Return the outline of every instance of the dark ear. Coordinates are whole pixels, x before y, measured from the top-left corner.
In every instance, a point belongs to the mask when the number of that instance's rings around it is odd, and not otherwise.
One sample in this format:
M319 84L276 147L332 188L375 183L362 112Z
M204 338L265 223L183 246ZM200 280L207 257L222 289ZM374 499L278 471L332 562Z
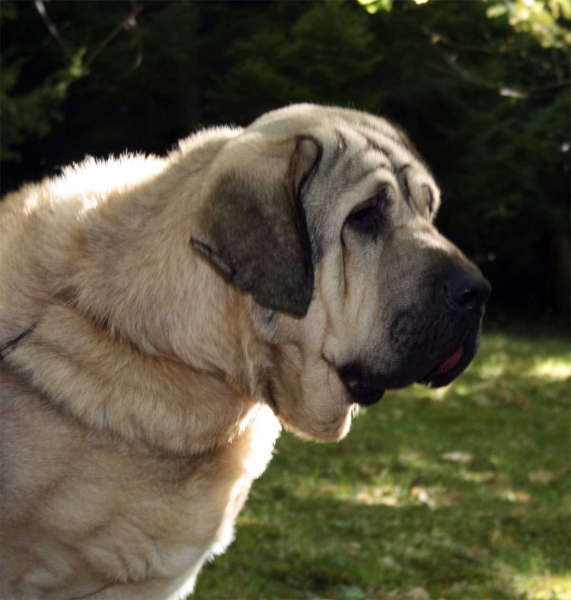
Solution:
M310 243L300 193L309 175L316 166L321 152L316 142L309 138L298 138L284 142L269 141L257 134L250 136L244 134L221 152L225 153L212 167L205 197L193 227L191 242L193 247L215 265L226 278L242 290L252 294L257 303L267 308L283 311L299 316L305 316L312 298L314 278Z

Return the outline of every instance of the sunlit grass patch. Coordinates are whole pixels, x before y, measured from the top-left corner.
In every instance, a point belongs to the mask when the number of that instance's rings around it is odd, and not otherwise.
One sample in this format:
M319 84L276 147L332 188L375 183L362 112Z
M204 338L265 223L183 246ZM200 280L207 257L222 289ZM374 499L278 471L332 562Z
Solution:
M530 373L534 377L544 378L550 380L556 380L554 381L565 380L571 378L571 358L568 360L559 360L553 359L541 360L536 363Z
M473 364L457 381L444 389L432 390L419 386L387 394L380 405L361 411L348 437L337 445L313 445L286 434L278 441L274 462L255 486L238 523L236 541L224 556L217 558L199 577L195 599L323 598L360 600L374 598L402 600L408 597L454 600L476 599L571 600L570 393L571 354L565 340L512 337L496 333L484 335L480 352Z
M516 590L521 590L522 596L525 600L571 600L571 576L561 576L545 573L538 575L523 575L515 572L514 577L514 586Z

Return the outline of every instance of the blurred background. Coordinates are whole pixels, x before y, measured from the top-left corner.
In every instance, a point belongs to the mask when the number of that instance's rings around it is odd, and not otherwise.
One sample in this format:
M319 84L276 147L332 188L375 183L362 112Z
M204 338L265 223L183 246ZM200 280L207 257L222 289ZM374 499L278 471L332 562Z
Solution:
M115 1L1 0L0 126L1 193L54 173L72 161L127 152L166 153L191 132L215 124L246 125L263 112L295 102L314 102L366 110L395 120L411 135L444 191L438 227L477 263L493 285L481 351L472 367L452 385L434 392L418 386L385 396L381 406L362 411L347 439L333 447L304 443L286 433L279 441L274 462L255 487L239 521L236 543L201 574L194 598L301 598L438 600L499 599L571 600L570 390L571 370L568 335L570 307L570 96L571 0L423 0L251 1L135 0Z

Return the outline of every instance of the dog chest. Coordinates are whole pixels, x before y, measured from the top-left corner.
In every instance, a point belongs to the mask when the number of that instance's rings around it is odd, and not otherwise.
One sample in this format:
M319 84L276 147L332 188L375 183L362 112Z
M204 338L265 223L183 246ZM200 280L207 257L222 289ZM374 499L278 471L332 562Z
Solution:
M143 590L152 589L150 599L165 598L179 587L191 588L199 568L209 555L221 553L232 540L234 521L247 496L251 483L265 468L279 430L277 421L269 409L256 409L236 437L226 448L196 459L159 457L135 452L127 445L106 444L100 436L87 433L75 423L62 420L60 416L42 408L41 413L31 417L29 411L35 404L31 398L19 397L17 407L6 419L19 427L19 448L32 445L38 450L34 461L14 447L7 453L16 464L10 465L10 472L26 473L26 478L13 479L4 494L4 554L2 591L15 597L74 598L117 587L117 598L147 598ZM67 443L53 444L54 435ZM29 443L22 444L22 437L29 437Z

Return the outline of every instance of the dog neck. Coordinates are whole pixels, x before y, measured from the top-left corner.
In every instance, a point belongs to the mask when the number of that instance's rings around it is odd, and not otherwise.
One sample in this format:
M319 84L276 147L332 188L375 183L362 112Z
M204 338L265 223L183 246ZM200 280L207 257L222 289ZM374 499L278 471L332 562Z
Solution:
M36 245L39 260L43 252L51 254L50 288L42 291L47 297L36 305L26 318L37 326L5 361L27 379L29 386L64 409L66 413L100 431L109 431L123 439L171 453L196 454L232 443L260 402L257 394L258 368L249 358L249 347L256 342L243 295L226 282L188 245L194 193L200 188L199 174L182 172L173 159L153 176L152 187L143 184L93 200L90 210L82 214L65 209L71 216L65 220L50 252ZM63 288L74 300L67 306L57 298Z
M20 382L69 416L84 424L88 429L112 436L155 452L176 455L194 455L225 448L241 435L262 403L236 387L224 372L198 370L176 359L143 353L136 346L118 338L94 319L82 314L72 305L50 306L45 315L36 325L34 330L5 361L18 374Z
M200 183L198 176L179 171L171 160L160 174L131 190L109 195L105 202L87 214L78 233L82 254L72 267L75 272L70 283L76 294L76 304L81 311L108 325L113 333L136 344L144 352L151 355L170 355L198 369L214 368L228 371L236 362L240 332L226 324L236 321L227 317L237 311L238 293L218 275L189 244L193 205Z

